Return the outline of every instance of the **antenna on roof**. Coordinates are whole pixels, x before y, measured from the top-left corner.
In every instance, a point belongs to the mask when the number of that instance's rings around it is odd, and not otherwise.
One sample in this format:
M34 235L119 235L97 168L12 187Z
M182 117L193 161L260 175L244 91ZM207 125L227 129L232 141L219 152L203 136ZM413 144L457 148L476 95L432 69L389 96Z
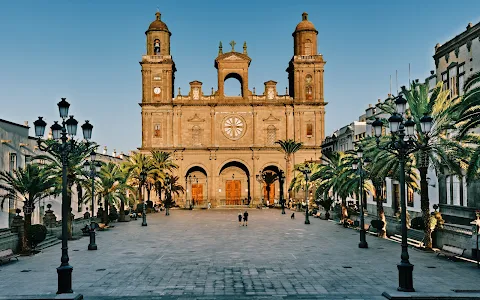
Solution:
M408 68L409 72L408 79L408 83L410 86L410 75L411 71L410 62L409 64L409 70Z
M398 95L398 70L396 70L396 91Z

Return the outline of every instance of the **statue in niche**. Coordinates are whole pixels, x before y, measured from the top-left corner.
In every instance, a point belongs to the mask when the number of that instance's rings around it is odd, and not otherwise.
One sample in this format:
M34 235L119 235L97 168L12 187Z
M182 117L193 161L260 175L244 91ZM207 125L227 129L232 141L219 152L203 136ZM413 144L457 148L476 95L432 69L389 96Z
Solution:
M156 39L154 41L154 53L155 55L159 55L160 53L160 40Z

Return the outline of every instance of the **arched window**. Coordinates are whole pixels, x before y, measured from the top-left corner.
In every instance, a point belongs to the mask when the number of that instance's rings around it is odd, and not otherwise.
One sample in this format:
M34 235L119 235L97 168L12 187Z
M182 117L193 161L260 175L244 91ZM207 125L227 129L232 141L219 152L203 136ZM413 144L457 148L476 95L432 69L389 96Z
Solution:
M196 125L192 127L192 142L194 146L200 146L201 144L201 130L199 126Z
M153 48L154 50L154 55L160 55L160 41L159 39L155 39L154 42Z
M308 100L312 100L313 98L313 92L312 85L311 87L310 85L306 87L306 99Z
M304 44L304 52L305 54L303 55L312 55L312 44L310 39L307 39Z
M313 125L312 123L308 123L307 125L306 123L306 133L307 137L312 137L313 135Z
M269 125L267 128L267 145L274 145L276 140L276 130L277 130L275 126L273 125Z
M154 137L159 138L161 137L161 128L160 124L155 124L154 127Z

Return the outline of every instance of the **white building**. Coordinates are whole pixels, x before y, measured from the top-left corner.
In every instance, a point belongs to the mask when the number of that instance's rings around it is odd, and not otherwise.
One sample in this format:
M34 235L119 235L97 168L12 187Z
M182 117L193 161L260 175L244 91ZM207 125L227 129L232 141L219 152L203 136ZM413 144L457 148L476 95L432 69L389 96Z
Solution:
M22 168L31 161L32 157L45 153L39 150L37 144L37 139L29 136L29 127L27 122L23 125L0 119L0 171L4 171L11 172L16 169ZM35 204L35 209L32 216L32 223L43 223L43 216L48 204L52 205L52 209L57 217L57 221L61 219L61 196L57 197L51 197L43 200ZM0 208L0 228L8 228L15 213L16 208L23 209L23 202L19 199L11 199L5 198L3 204ZM72 203L71 201L72 212L76 218L81 218L85 212L85 205L78 196L78 189L74 186L72 189ZM111 161L118 162L123 160L123 153L117 155L115 150L112 156L107 154L105 146L103 154L97 153L97 160L105 162ZM3 196L7 195L5 191L0 190L0 204Z

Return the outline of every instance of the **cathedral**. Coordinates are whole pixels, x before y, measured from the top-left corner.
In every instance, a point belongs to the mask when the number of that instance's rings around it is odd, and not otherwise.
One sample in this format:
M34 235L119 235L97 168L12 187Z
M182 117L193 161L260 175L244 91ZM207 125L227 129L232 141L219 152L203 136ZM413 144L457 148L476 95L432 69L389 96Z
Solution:
M289 88L279 88L274 80L265 81L263 91L249 90L248 72L252 59L248 56L246 42L241 50L235 50L236 43L232 41L228 50L220 44L214 63L218 75L218 87L206 90L198 79L191 81L188 93L175 95L175 64L170 48L171 33L158 11L156 17L146 32L146 53L140 62L142 74L142 100L140 104L142 121L142 144L139 150L147 155L152 150L171 152L175 163L180 167L174 171L174 175L179 176L186 192L175 200L179 206L195 207L270 204L278 202L280 191L286 191L293 174L287 174L282 188L277 181L270 183L264 176L267 172L287 172L285 155L276 141L290 139L303 143L303 147L293 157L291 165L313 159L318 159L321 154L321 143L324 138L324 124L325 106L323 85L325 60L317 50L317 31L305 12L293 33L294 53L287 66ZM225 96L223 83L230 78L238 80L241 87L241 94L237 96Z

